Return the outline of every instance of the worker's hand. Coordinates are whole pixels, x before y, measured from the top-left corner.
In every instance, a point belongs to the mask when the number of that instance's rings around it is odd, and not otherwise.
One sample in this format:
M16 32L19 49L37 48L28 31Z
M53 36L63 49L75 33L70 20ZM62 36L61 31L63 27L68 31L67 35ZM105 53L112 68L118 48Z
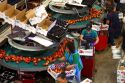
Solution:
M95 43L97 42L93 43L94 47L97 43Z
M80 40L83 41L83 36L80 36Z
M94 43L89 44L92 46L93 46L97 45Z
M80 37L80 40L83 41L83 38Z
M74 64L70 65L69 64L66 68L66 70L70 70L74 68L76 65Z
M66 58L64 57L62 57L57 60L61 61L66 61Z
M99 42L97 41L93 43L94 46Z

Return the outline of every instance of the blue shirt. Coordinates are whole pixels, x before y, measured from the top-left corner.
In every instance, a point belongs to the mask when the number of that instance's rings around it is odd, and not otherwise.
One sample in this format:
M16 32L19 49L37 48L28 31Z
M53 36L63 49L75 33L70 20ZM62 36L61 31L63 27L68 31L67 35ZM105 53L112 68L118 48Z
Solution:
M79 55L77 50L76 49L75 53L73 53L65 52L66 61L70 64L77 64L79 68L80 71L83 67L83 64L81 59ZM76 63L76 61L77 61L77 62Z
M83 67L83 65L80 57L77 50L75 50L75 53L68 53L66 50L65 54L66 60L69 64L76 64L75 68L76 70L75 74L77 82L78 83L80 83L81 77L80 78L81 74L80 74ZM76 61L77 61L77 62L76 63Z
M89 32L85 29L82 31L83 38L89 38L96 39L96 38L98 35L96 31L92 30Z

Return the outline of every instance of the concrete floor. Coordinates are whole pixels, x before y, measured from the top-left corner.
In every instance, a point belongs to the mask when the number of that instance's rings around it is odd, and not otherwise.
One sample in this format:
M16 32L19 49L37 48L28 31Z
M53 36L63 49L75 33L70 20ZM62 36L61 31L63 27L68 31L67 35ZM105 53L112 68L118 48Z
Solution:
M117 69L118 61L120 60L116 60L112 59L112 55L111 50L112 49L108 48L104 51L98 52L96 52L95 61L95 67L97 70L97 72L95 72L94 79L94 83L117 83L117 77L116 79L117 75Z

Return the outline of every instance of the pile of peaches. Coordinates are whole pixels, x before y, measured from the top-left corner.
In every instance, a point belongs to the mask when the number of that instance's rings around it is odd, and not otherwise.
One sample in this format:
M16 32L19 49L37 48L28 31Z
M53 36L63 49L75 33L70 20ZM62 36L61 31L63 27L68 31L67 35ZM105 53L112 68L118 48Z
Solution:
M51 71L53 71L56 73L62 73L63 71L63 69L61 68L56 68ZM50 71L51 72L50 68L48 71Z
M100 10L94 9L96 8L91 8L89 11L89 15L83 17L78 19L66 20L66 22L68 22L70 24L75 24L77 22L89 20L93 18L95 18L99 17L102 13L102 11Z
M40 60L41 62L41 58L32 57L34 58L30 57L26 57L14 55L5 55L4 58L6 62L11 61L18 63L21 63L19 62L23 61L28 64L28 63L33 62L35 66L36 65L37 65Z
M35 66L36 64L37 66L38 62L42 61L40 60L45 60L46 61L44 65L45 66L46 66L55 61L59 58L63 56L64 54L64 50L66 49L64 49L66 45L66 44L68 41L64 39L63 41L64 42L59 45L59 49L51 55L46 57L38 58L40 57L27 57L14 55L10 55L6 54L6 51L4 50L0 50L0 59L4 59L6 62L11 61L18 63L21 63L19 62L23 61L28 64L28 63L33 62Z
M6 53L6 51L4 50L0 50L0 59L3 59Z
M64 56L64 53L66 45L67 44L69 40L65 39L64 39L62 43L61 41L59 48L55 53L50 56L49 56L42 59L46 61L44 65L46 66L53 62L58 58L60 58Z

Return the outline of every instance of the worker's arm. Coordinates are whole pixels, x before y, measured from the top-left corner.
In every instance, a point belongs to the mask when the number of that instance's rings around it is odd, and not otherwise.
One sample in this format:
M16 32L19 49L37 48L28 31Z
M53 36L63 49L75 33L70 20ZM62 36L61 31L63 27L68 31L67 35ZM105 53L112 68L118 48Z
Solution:
M67 72L68 71L74 68L75 68L76 64L72 64L67 66L66 67Z
M94 43L95 46L99 41L99 37L97 35L96 40Z
M108 24L110 24L110 20L112 20L112 16L109 14L107 14L107 17L106 24L110 25Z
M99 42L99 38L97 32L95 30L95 40L94 45L95 45Z
M59 57L59 61L66 61L66 57L64 56L60 58Z
M81 41L85 40L83 38L85 34L85 30L82 30L82 32L80 36L80 41Z
M80 41L83 41L83 35L80 35Z
M106 24L108 24L109 26L110 21L108 20L106 20Z

